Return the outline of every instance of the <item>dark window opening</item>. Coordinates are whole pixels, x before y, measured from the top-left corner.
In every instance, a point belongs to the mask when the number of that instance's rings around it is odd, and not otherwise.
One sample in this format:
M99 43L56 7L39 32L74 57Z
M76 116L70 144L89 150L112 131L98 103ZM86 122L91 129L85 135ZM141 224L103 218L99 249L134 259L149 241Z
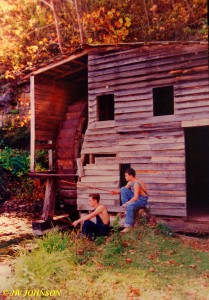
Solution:
M153 88L153 104L154 116L170 115L174 114L174 91L173 86L165 86L167 87L163 87Z
M132 166L129 164L120 164L120 187L124 187L127 183L126 179L125 178L125 171ZM121 198L120 200L120 204L122 205Z
M114 120L114 95L112 94L107 94L109 95L104 95L98 96L97 101L98 99L98 121L101 121Z
M126 179L125 178L125 171L132 166L129 165L131 164L120 164L120 187L122 187L126 185L127 183Z

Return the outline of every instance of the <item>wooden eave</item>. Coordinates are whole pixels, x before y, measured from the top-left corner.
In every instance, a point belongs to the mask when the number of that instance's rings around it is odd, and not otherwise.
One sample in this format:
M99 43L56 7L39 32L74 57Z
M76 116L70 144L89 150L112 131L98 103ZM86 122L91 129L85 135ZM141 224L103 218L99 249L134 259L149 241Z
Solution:
M41 74L47 77L54 78L52 79L57 79L72 75L72 74L85 69L87 68L87 62L81 60L87 55L88 51L83 51L82 53L76 54L69 57L65 59L51 64L43 67L31 73L30 76L36 76Z
M142 42L128 43L108 44L104 44L98 45L100 44L93 45L85 44L82 49L66 57L65 55L60 55L38 65L34 66L31 68L27 68L21 71L16 74L19 78L19 84L28 81L30 76L37 75L48 71L48 75L53 77L53 73L49 74L51 69L59 71L58 67L64 68L64 65L67 66L66 64L72 62L79 65L80 63L79 59L88 54L93 53L103 52L116 51L129 48L138 47L160 45L164 46L167 45L176 45L180 44L184 45L201 44L208 44L208 41L161 41L157 42Z

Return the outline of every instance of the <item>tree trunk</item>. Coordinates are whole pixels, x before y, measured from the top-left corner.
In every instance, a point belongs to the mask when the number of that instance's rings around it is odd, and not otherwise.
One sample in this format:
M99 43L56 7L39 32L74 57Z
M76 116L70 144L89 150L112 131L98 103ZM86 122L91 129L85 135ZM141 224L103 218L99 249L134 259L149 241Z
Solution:
M55 22L55 24L57 35L59 47L61 53L63 53L62 43L61 40L61 36L59 28L58 20L57 15L55 11L53 0L51 0L50 4L52 8L54 18Z
M78 21L78 24L80 36L81 46L83 45L83 30L81 22L81 20L79 12L77 0L73 0L75 1L75 9Z

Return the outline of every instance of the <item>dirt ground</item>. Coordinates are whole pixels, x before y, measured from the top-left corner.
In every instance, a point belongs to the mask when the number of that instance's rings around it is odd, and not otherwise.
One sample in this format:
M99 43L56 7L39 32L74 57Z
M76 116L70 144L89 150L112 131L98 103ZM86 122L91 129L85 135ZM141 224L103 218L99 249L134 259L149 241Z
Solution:
M29 239L32 235L32 223L30 217L20 217L15 213L2 213L0 216L0 278L1 286L4 286L7 280L12 274L12 270L13 258L15 254L18 249L19 245L24 239Z
M209 252L209 237L202 238L187 236L178 234L177 236L183 243L192 247L197 250L205 252Z

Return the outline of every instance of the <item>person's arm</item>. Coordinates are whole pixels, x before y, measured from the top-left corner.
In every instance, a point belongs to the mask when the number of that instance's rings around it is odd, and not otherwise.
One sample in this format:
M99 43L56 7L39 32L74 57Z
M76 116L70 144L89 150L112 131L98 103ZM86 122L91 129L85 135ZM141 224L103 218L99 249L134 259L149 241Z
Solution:
M113 195L118 194L120 194L120 189L116 190L112 190L109 192Z
M116 194L120 194L121 190L119 189L117 190L112 190L109 192L113 195ZM130 188L130 182L128 182L125 186L125 188Z
M129 188L130 190L131 184L130 180L128 183L127 181L127 185L126 183L125 188Z
M93 218L101 212L102 212L103 208L103 206L100 206L96 208L95 211L94 211L91 213L81 218L80 218L72 223L72 224L75 228L79 223L86 221L84 220L89 220Z

